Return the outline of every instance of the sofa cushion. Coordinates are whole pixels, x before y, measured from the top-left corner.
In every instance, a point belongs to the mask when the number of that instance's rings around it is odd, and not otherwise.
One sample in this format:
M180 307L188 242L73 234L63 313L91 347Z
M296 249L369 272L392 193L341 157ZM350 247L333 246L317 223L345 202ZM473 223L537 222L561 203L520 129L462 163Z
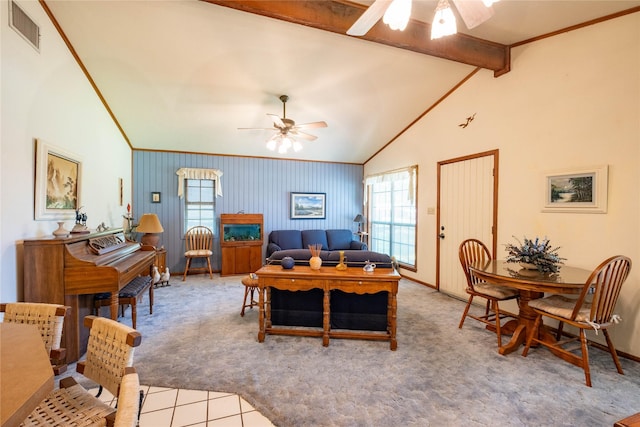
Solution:
M267 264L280 264L281 260L285 257L290 257L294 259L296 265L308 265L308 261L311 256L311 254L309 249L288 249L286 250L276 251L269 256L267 260ZM327 252L321 252L321 259L323 256L323 254L327 254Z
M302 243L301 248L307 249L309 245L322 244L322 250L328 250L327 234L325 230L302 230Z
M326 230L326 234L328 245L328 250L344 250L351 249L351 245L352 237L353 233L349 230L345 229L333 229L329 230Z
M368 250L368 247L366 243L360 241L354 240L353 239L350 243L350 249L355 250Z
M270 243L274 243L279 246L281 250L290 249L298 249L303 248L303 244L301 232L300 230L275 230L271 232L269 237Z

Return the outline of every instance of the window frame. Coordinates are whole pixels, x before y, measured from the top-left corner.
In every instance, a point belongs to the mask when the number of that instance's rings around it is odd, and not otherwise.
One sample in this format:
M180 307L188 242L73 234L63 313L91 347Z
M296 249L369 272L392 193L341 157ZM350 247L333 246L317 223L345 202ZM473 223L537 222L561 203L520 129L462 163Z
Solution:
M375 250L374 240L376 233L376 224L386 227L388 235L384 236L384 240L388 243L388 251L390 255L395 257L400 267L413 271L417 271L417 241L418 231L417 216L418 212L417 189L418 165L384 172L369 176L365 180L365 206L367 213L367 226L369 234L369 241L372 250ZM374 187L376 184L389 183L393 184L399 181L393 177L406 174L400 182L406 182L404 192L406 193L409 204L402 204L398 206L392 199L387 202L391 211L387 212L388 221L374 220L378 215L374 214L376 208L375 201ZM393 248L397 245L408 245L413 248L413 264L407 259L402 259L394 253ZM408 226L412 228L413 240L410 244L404 241L395 243L398 239L394 234L397 230ZM404 209L408 207L412 209L409 222L401 222L394 219L398 214L397 209ZM391 197L398 194L398 190L392 188L387 191ZM398 208L394 210L394 205Z
M211 229L214 237L217 235L216 222L216 180L204 178L186 178L184 183L185 189L183 201L183 217L182 226L184 235L188 229L198 225L205 226ZM190 219L189 211L191 206L210 206L210 209L197 209L200 214L196 224L194 219ZM202 183L206 181L212 183L210 187L204 187L211 189L211 201L202 201L202 191L203 187ZM190 194L189 187L195 187L189 184L198 181L199 195L201 196L195 201L190 201ZM202 212L207 212L211 211L211 219L203 220Z

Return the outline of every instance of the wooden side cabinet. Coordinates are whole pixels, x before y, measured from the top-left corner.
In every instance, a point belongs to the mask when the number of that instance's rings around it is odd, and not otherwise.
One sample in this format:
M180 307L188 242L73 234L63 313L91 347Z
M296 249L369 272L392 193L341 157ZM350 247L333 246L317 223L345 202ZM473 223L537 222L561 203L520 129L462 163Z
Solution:
M241 274L254 272L262 267L263 225L263 214L221 214L220 221L221 269L221 276Z

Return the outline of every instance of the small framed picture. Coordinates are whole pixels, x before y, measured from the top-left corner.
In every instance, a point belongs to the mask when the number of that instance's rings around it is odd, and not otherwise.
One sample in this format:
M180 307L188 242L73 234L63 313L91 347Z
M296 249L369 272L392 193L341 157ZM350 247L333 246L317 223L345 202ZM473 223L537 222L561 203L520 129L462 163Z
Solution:
M545 194L543 212L602 213L607 213L608 166L601 166L578 169L549 172L545 174Z
M154 203L161 203L161 193L159 192L152 192L151 195L151 202Z

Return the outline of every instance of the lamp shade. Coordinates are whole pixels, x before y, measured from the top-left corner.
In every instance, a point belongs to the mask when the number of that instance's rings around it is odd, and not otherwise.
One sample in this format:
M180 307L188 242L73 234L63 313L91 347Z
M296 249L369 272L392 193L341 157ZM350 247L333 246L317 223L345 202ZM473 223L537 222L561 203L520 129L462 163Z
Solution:
M141 216L140 222L135 231L142 233L146 233L141 237L141 243L144 245L148 245L158 247L160 236L158 235L164 231L162 226L157 215L148 213Z
M363 214L357 214L353 221L354 222L361 224L363 224L365 221L363 216L361 215Z
M157 215L155 214L146 213L142 215L139 224L136 229L137 232L146 233L161 233L164 231L162 226Z

